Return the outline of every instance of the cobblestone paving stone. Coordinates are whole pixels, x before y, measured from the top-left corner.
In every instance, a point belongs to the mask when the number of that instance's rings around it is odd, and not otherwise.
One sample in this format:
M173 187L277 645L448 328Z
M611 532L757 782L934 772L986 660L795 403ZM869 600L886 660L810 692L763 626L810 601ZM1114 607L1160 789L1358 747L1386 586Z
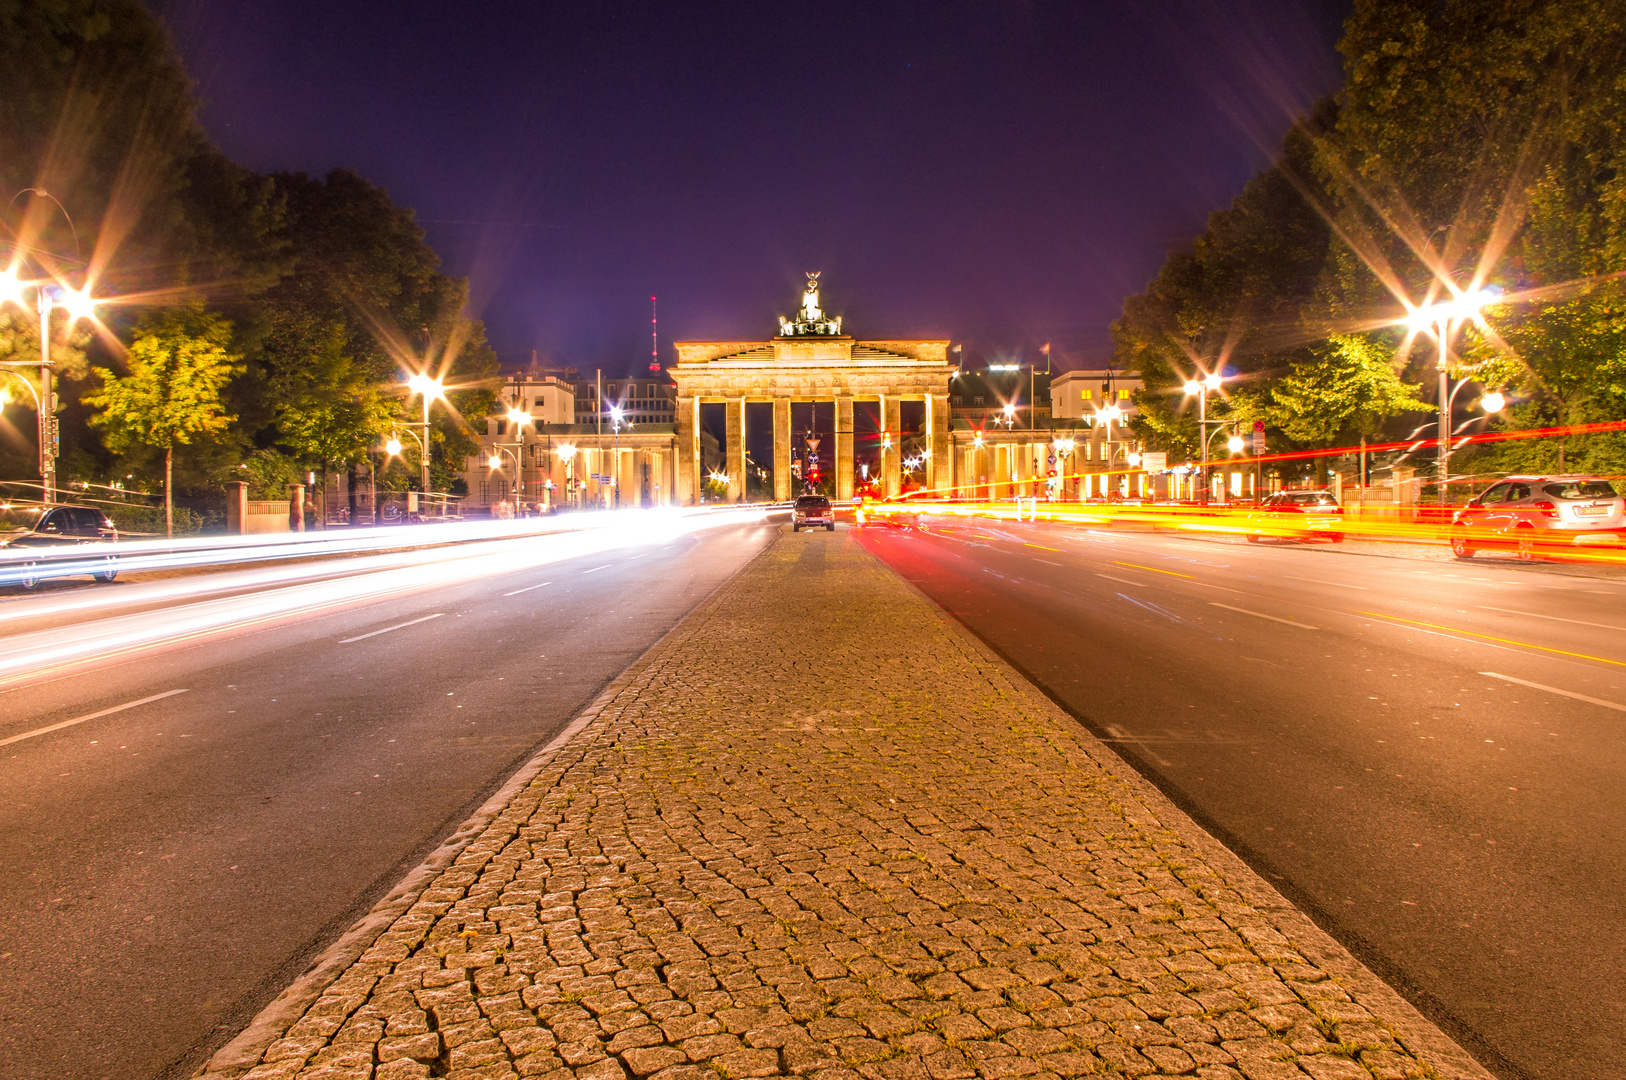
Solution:
M404 1080L411 1077L700 1080L798 1074L816 1080L963 1080L1178 1075L1217 1080L1366 1080L1487 1075L1089 735L843 533L782 537L639 662L590 725L552 755L538 776L243 1076L255 1080Z

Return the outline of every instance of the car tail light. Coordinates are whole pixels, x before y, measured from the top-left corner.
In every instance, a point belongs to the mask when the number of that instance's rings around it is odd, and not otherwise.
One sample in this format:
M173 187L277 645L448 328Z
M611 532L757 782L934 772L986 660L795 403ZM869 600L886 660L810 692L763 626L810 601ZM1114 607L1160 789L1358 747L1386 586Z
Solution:
M1557 509L1554 503L1545 500L1541 500L1532 504L1533 508L1539 510L1545 517L1554 518L1558 516Z

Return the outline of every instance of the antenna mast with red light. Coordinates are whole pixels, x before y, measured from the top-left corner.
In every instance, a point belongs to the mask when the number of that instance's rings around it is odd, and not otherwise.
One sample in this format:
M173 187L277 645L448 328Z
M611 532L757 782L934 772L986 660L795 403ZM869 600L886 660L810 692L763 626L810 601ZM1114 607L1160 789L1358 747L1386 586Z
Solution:
M653 372L659 372L661 368L658 357L658 320L657 297L651 296L652 312L652 345L651 362L648 369Z

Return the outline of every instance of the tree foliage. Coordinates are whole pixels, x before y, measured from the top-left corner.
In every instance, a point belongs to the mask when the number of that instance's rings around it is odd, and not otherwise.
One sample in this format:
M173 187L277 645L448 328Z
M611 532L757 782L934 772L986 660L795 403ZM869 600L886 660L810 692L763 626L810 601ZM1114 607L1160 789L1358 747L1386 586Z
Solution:
M1346 86L1289 132L1276 165L1253 181L1193 245L1172 255L1144 295L1130 298L1114 330L1118 360L1146 374L1142 431L1173 447L1190 447L1195 428L1170 390L1203 362L1237 377L1234 396L1214 403L1210 415L1262 414L1296 442L1322 445L1357 434L1377 434L1385 419L1430 403L1437 346L1398 325L1408 308L1449 296L1451 287L1499 286L1506 300L1486 310L1486 323L1454 338L1452 374L1508 391L1521 402L1501 423L1573 423L1626 415L1626 132L1626 7L1583 0L1356 0L1342 40ZM1387 403L1369 412L1358 402Z
M137 443L164 450L166 465L165 503L167 522L173 517L172 466L174 447L224 432L235 419L223 406L222 395L227 383L243 370L239 357L229 353L232 330L230 323L196 305L147 316L138 324L127 355L128 375L120 376L105 368L94 369L102 388L84 399L97 411L91 422L105 431L109 447L117 452Z
M81 474L112 469L111 453L125 454L122 466L141 472L143 442L111 422L88 428L89 402L124 392L86 385L92 367L111 372L122 339L131 339L132 365L160 324L131 324L141 311L185 301L188 318L204 318L199 301L219 316L208 332L229 328L226 354L239 357L244 371L226 386L221 415L234 418L174 442L165 457L181 488L209 489L245 464L270 478L286 470L266 467L265 453L286 454L301 470L357 463L407 405L399 385L405 370L430 367L460 389L452 404L483 415L492 395L484 387L497 366L479 324L465 317L466 283L444 274L410 211L395 205L384 190L343 169L316 179L297 174L254 175L226 159L198 126L191 86L160 21L136 0L34 0L0 6L0 200L34 187L50 196L22 194L0 218L13 256L26 251L25 277L49 275L125 301L105 309L110 336L57 335L52 342L62 400L63 462ZM19 312L0 312L0 359L27 360L38 355L38 326ZM455 413L441 406L434 417L438 483L451 480L443 463L473 446ZM33 453L19 444L0 466L22 474Z

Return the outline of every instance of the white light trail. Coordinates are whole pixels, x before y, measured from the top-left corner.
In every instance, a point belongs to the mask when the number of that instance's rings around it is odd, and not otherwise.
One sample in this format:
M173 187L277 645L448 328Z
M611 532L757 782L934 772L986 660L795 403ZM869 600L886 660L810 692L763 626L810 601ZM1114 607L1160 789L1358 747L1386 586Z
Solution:
M73 609L79 616L69 625L19 633L0 640L0 690L158 651L466 583L494 575L510 576L544 565L621 548L665 543L686 533L765 519L763 510L742 509L701 513L660 512L598 515L592 527L546 533L488 529L487 543L444 545L393 554L384 568L347 561L340 567L280 567L131 586L120 599L130 604L172 603L156 609L94 618L97 596L87 593L91 606ZM40 605L22 603L4 613L16 617L66 613L64 603ZM186 598L220 592L219 577L232 577L232 588L256 591L187 602ZM313 571L325 575L322 580L309 580Z

